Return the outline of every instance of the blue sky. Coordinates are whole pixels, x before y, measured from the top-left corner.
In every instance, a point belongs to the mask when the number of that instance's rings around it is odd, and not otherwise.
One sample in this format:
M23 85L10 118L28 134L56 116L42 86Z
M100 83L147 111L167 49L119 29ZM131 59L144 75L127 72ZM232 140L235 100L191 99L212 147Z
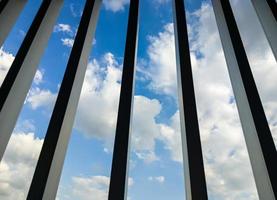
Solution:
M174 39L171 0L140 0L140 21L135 95L128 196L131 200L152 199L169 199L180 200L185 198L178 105L177 101ZM101 10L81 96L60 182L57 199L62 200L85 199L98 200L107 199L107 192L109 181L114 136L127 24L129 0L104 0ZM208 189L210 199L237 199L241 200L258 199L243 136L222 50L212 8L209 1L196 1L188 0L186 3L190 44L199 120ZM67 62L85 1L65 0L61 12L40 63L39 67L0 167L0 199L24 199L26 195L43 140ZM277 137L277 126L276 63L257 18L249 1L231 1L257 84L275 142ZM0 81L2 82L41 2L36 0L29 0L9 36L0 51ZM243 26L247 22L247 27Z

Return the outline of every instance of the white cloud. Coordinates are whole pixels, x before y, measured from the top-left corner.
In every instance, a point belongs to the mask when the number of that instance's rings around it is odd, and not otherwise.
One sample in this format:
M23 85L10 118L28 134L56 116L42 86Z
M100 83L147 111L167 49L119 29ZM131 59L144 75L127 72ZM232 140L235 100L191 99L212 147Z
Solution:
M4 200L15 200L13 199L21 200L26 199L28 188L30 184L31 180L39 154L43 141L43 140L35 137L33 133L24 133L20 132L12 135L6 151L4 155L3 159L0 165L0 198Z
M165 179L165 177L163 176L159 176L155 177L152 176L148 177L148 180L151 181L155 181L161 184L164 183Z
M115 12L119 11L124 10L125 5L129 4L130 0L103 0L103 3L106 9Z
M109 184L109 177L103 176L93 176L89 178L81 177L73 177L72 181L73 181L72 195L75 197L71 199L89 200L93 196L94 199L97 200L107 199L108 190Z
M61 23L54 26L54 32L61 32L72 35L73 33L71 26L68 24L63 24Z
M8 72L9 69L12 64L12 63L14 59L15 58L13 54L10 53L3 50L3 47L1 47L0 50L0 86L4 80L5 77ZM38 85L42 82L44 72L42 71L44 70L37 70L37 71L34 78L34 82L37 86Z
M177 82L176 79L175 53L174 42L174 35L173 24L168 24L164 26L163 31L158 33L158 35L154 36L149 36L149 41L150 43L147 50L150 62L149 64L150 68L145 69L144 72L151 80L150 88L151 88L157 92L162 93L169 95L175 95L177 90L176 89Z
M68 188L64 188L66 192L64 192L58 191L58 197L62 199L73 200L77 199L80 200L89 200L93 197L94 200L99 200L108 199L108 193L110 178L106 176L99 175L97 176L86 177L76 176L72 177L72 181L70 187ZM133 185L135 181L131 177L128 179L128 183L129 187Z
M72 38L74 35L75 34L73 30L72 31L72 27L68 24L56 24L54 28L54 32L61 32L71 37L61 38L61 41L63 45L68 47L72 47L74 43L74 39ZM71 6L70 4L70 8L71 10Z
M170 151L171 155L171 159L178 162L182 162L183 158L182 158L181 139L180 125L180 121L179 112L178 111L170 118L169 123L169 125L163 124L161 124L159 125L161 134L160 139L164 142L165 146L165 149L167 149Z
M94 60L89 63L82 90L76 118L75 127L82 133L89 137L105 140L105 146L106 146L110 149L113 144L119 99L121 75L121 67L114 57L112 53L106 53L101 62ZM161 112L161 106L159 101L142 96L135 96L134 103L132 141L132 146L138 157L148 162L153 161L158 159L154 152L155 148L155 141L159 136L159 128L155 121L155 117ZM94 112L87 112L88 105Z
M14 59L14 57L11 53L7 52L4 51L2 47L0 49L0 86L4 80L5 77L8 72L9 69Z
M92 43L94 46L97 42L95 38L94 37Z
M161 109L161 105L159 101L155 99L150 99L146 97L142 96L135 96L134 101L133 119L132 140L132 147L135 151L138 157L145 160L146 162L150 162L158 159L154 152L155 148L155 140L160 137L160 133L158 125L155 120L155 117L160 114Z
M74 39L70 38L61 38L62 44L68 47L72 47L74 43Z
M37 85L39 85L41 82L42 84L44 72L45 71L37 70L34 78L34 83Z
M80 17L82 13L82 11L78 4L71 3L69 7L70 9L70 11L73 17Z
M47 89L45 90L38 87L33 87L29 92L26 99L25 103L28 103L31 107L31 108L35 110L36 109L40 107L48 107L54 104L54 103L56 99L56 94L52 93L51 91Z
M100 139L108 140L113 137L118 105L118 100L119 96L121 75L121 70L119 65L111 53L107 53L100 62L95 59L89 63L84 82L78 107L77 112L75 127L79 130L84 134L88 136L93 137ZM87 112L88 105L94 112Z
M34 132L36 128L34 124L34 121L29 119L25 119L25 120L18 122L16 125L14 132Z

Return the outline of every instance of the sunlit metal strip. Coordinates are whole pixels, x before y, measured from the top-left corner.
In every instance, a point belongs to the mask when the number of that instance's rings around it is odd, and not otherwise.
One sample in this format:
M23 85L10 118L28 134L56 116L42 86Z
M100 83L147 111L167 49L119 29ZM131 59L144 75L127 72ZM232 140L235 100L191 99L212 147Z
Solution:
M223 48L235 97L245 138L257 188L260 199L273 200L277 199L277 155L274 143L267 121L263 108L249 64L234 16L230 4L228 0L212 0L213 5Z
M90 52L98 18L100 8L102 0L87 0L83 12L77 33L68 62L61 86L50 121L39 158L28 195L27 200L41 199L46 200L51 199L55 199L67 148L72 129L78 103L84 79Z
M180 111L181 129L183 156L185 178L186 196L186 200L203 200L208 199L207 192L201 144L198 121L194 89L190 54L186 20L184 1L182 0L173 0L173 11L175 34L176 61L177 65L177 73Z
M0 160L1 160L10 137L23 104L34 77L41 57L47 44L49 38L51 34L60 9L63 3L63 0L44 0L41 5L32 23L14 60L0 88Z
M139 0L131 0L130 4L128 26L123 67L122 79L118 113L116 131L114 146L112 166L108 200L122 200L127 199L128 177L128 163L129 159L130 139L131 125L132 115L133 95L134 91L135 71L136 60L137 52L138 28L139 14Z
M268 41L270 45L276 61L277 61L277 22L276 15L277 9L276 11L277 3L274 1L276 0L268 0L268 2L271 2L272 10L270 8L269 4L264 0L251 0L253 5L255 9L262 26ZM274 14L275 12L275 16Z
M3 0L1 1L0 2L0 47L2 46L5 40L16 21L23 8L27 1L28 0Z

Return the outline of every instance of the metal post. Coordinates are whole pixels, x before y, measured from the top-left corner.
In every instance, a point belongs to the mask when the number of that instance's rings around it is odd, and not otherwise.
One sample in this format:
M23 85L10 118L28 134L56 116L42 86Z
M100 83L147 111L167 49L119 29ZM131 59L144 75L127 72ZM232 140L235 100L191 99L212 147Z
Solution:
M46 46L56 20L63 2L63 0L44 0L41 5L36 15L14 60L4 80L0 89L0 160L1 160L14 127L19 114L37 69L38 64Z
M214 10L224 52L233 89L243 130L246 143L258 192L260 199L273 200L277 199L277 155L276 150L263 108L249 64L238 29L230 4L228 0L212 0Z
M128 25L127 36L125 50L121 88L117 121L116 132L114 146L112 166L110 183L109 190L109 200L122 200L127 199L128 177L128 165L129 155L130 141L131 123L132 115L133 95L134 91L135 71L136 60L137 50L137 42L139 14L139 0L131 0L130 5Z
M251 0L252 3L255 9L259 19L264 31L268 41L270 45L276 61L277 61L277 18L276 14L277 10L276 11L277 3L276 4L275 0L267 0L268 1L263 0ZM269 5L273 6L272 7L272 11L271 8ZM275 7L275 11L274 9Z
M271 10L273 15L274 15L275 20L277 21L277 4L276 0L266 0L266 1L268 4Z
M175 35L175 39L176 57L179 99L181 127L182 144L185 177L186 197L187 200L203 200L208 199L207 192L204 168L201 144L198 121L194 89L193 80L188 37L186 22L185 8L183 0L173 0L173 8Z
M67 148L72 129L73 124L77 107L86 70L90 51L92 45L92 41L95 31L101 3L101 0L87 0L84 9L71 53L68 62L62 83L50 121L39 158L34 175L27 198L28 200L41 199L46 200L55 199L62 169Z
M28 0L4 0L0 1L0 43L0 47L2 46L5 40L16 21L20 13L27 1Z

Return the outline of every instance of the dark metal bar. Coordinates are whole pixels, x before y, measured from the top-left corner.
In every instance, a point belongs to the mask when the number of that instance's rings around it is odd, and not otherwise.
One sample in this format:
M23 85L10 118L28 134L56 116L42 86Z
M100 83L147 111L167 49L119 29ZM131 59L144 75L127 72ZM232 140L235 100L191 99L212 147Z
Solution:
M204 168L201 144L195 98L191 63L188 36L186 22L185 8L183 0L173 0L173 7L174 23L175 33L175 41L176 55L179 98L181 125L182 136L183 146L182 144L185 169L185 174L186 192L187 200L203 200L208 199L207 192Z
M68 62L57 99L54 108L47 131L39 158L27 198L28 200L41 199L55 199L65 155L69 140L79 99L82 86L85 74L93 37L95 30L101 3L101 0L87 0L83 12L76 37L74 43Z
M41 5L31 25L7 74L0 88L0 160L1 160L17 119L36 72L40 60L51 34L60 9L63 3L63 0L44 0Z
M135 71L137 48L137 39L139 15L139 0L131 0L130 5L128 25L127 36L125 50L121 88L117 121L116 131L113 156L111 175L108 200L121 200L126 199L127 190L128 184L128 158L130 142L130 136L132 113L133 95L134 91Z
M16 21L18 17L25 5L27 1L28 0L4 0L0 1L0 43L0 47L2 46L5 40L12 28Z
M268 4L273 14L276 21L277 21L277 4L275 0L266 0L266 1Z
M222 43L227 63L232 85L234 92L243 129L253 171L260 199L272 200L277 199L277 155L274 143L267 121L254 79L239 32L231 7L229 0L212 0L218 25Z
M9 1L10 0L1 0L0 3L0 13L2 13L2 12Z

